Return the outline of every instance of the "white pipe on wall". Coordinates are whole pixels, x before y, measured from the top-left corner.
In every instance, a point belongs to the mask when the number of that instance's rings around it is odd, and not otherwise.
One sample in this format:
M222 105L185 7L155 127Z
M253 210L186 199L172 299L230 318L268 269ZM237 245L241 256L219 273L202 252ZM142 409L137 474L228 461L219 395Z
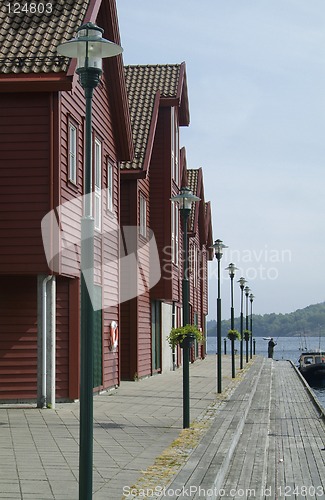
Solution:
M51 408L53 409L55 408L56 394L55 395L56 389L56 281L55 276L52 276L51 287L51 337L50 341L51 359Z
M51 279L51 275L44 278L42 285L42 367L41 400L42 407L46 409L47 401L47 282Z

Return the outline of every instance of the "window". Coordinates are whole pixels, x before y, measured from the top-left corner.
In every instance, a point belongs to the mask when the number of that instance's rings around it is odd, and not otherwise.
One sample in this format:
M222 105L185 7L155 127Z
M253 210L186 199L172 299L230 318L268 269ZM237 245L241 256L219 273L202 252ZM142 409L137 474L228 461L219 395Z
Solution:
M176 112L174 106L171 110L171 160L172 178L178 186L179 184L179 130Z
M193 282L193 286L197 288L198 282L198 250L194 242L191 242L189 248L189 261L190 271Z
M171 229L171 233L172 259L172 263L178 266L179 241L179 207L177 202L172 201L171 208L172 213L171 214L172 218Z
M95 141L94 154L94 172L95 186L94 205L94 209L95 229L101 231L101 193L102 159L102 144L96 137Z
M68 159L68 179L75 184L77 184L77 127L73 123L69 122L68 137L68 146L69 150Z
M145 197L140 193L140 230L139 228L140 235L146 238L147 236L147 202Z
M108 158L107 165L107 208L109 211L113 211L113 205L114 207L113 198L113 164Z

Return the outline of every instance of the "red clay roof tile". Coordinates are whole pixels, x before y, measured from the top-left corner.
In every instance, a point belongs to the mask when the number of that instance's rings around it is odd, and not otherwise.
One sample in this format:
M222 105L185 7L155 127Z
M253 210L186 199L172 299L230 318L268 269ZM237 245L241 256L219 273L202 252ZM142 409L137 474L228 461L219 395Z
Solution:
M51 4L51 13L40 13L22 12L20 8L20 13L9 12L8 2L0 1L0 73L16 73L44 73L66 71L69 60L62 58L58 58L56 49L59 44L72 38L75 34L77 29L83 22L90 0L44 0L44 5ZM21 6L24 2L16 3Z
M166 98L177 98L181 64L167 64L165 65L148 65L126 66L125 70L126 84L129 103L135 154L134 159L129 162L125 162L121 164L122 170L133 170L142 169L148 143L150 127L152 119L156 94L159 92L161 97Z

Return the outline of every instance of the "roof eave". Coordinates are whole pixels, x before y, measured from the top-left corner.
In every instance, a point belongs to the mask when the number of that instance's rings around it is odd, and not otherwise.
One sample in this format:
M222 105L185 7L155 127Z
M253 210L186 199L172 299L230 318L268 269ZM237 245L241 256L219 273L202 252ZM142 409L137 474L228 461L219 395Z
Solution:
M131 124L123 63L123 58L120 56L104 59L104 69L114 96L112 100L112 111L115 124L116 139L119 161L129 161L133 158L134 154ZM91 0L86 16L86 22L89 14L89 21L97 20L103 29L107 38L112 41L120 45L121 44L116 5L116 0L107 0L103 2L100 0ZM94 12L89 12L92 6ZM109 18L111 23L106 23Z
M155 136L158 117L159 112L160 98L160 92L157 90L154 101L154 105L151 119L149 132L145 156L143 164L143 171L147 172L148 171L151 159L154 142Z
M180 106L179 122L180 126L189 126L190 122L189 104L187 84L186 69L186 65L183 61L180 66L179 84L178 85L177 96L179 100Z
M147 175L147 172L141 169L122 169L124 170L120 170L121 178L121 180L132 180L145 179Z
M21 92L49 92L68 91L72 89L73 78L66 75L66 73L61 72L59 73L41 73L37 74L33 73L27 74L2 74L0 78L0 92L8 92L12 93Z

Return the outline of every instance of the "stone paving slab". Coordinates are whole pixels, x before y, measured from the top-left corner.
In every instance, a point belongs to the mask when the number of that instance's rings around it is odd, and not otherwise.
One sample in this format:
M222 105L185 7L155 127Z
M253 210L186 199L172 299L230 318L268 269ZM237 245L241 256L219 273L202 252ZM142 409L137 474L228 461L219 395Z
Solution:
M133 484L142 472L153 463L156 457L178 437L182 427L182 369L136 382L122 382L119 389L94 397L94 500L121 500L124 486ZM73 500L78 499L79 423L79 403L58 404L55 410L39 409L26 405L12 406L0 405L0 499ZM198 360L190 366L191 422L201 416L216 399L216 356L210 355L204 360ZM223 389L232 383L230 356L222 356Z

